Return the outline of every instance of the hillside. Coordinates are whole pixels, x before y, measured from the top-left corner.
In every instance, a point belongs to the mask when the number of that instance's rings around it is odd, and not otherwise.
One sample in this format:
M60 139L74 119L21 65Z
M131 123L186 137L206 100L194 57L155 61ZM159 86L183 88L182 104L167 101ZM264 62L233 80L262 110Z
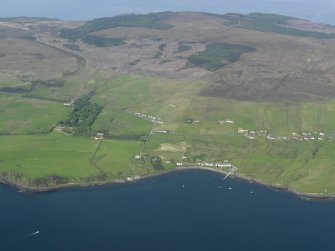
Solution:
M165 12L145 15L126 15L97 19L85 22L75 22L38 18L20 18L0 19L0 111L0 140L0 180L29 188L50 188L65 185L102 183L170 170L183 166L201 166L231 172L272 185L293 189L309 194L335 195L335 171L332 152L335 147L335 122L333 118L335 107L335 27L284 16L256 13L247 15L235 14L220 15L190 12Z

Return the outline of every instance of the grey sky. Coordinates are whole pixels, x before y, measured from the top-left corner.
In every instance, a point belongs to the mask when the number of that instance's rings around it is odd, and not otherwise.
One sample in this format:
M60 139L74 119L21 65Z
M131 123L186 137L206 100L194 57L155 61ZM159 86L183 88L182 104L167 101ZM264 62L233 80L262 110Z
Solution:
M105 16L110 16L127 13L143 13L163 11L167 10L172 11L183 11L187 10L194 11L201 11L218 13L237 12L243 13L254 12L268 12L295 16L322 22L331 23L335 24L335 0L28 0L1 0L0 17L17 16L37 16L52 17L64 19L88 19Z

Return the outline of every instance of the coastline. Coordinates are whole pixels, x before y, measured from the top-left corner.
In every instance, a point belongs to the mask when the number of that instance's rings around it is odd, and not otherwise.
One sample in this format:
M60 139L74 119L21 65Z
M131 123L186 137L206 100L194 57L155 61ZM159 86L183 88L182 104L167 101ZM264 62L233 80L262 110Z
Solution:
M230 175L230 176L235 178L253 183L272 189L289 193L294 195L302 199L311 200L331 200L335 199L335 195L323 195L315 193L307 193L301 192L295 189L283 186L284 185L269 184L261 180L243 175L234 173ZM204 170L223 174L227 175L227 172L225 171L212 168L200 167L184 167L176 169L179 170Z
M109 186L119 184L135 183L142 180L164 175L174 172L184 171L189 170L202 170L227 175L228 172L221 170L206 167L198 166L185 166L170 170L166 170L162 172L133 177L131 180L123 179L119 179L111 181L100 182L84 183L69 183L47 188L31 188L27 187L11 182L0 180L0 184L7 185L14 188L17 192L32 193L40 193L56 191L66 189L75 189L95 187ZM282 185L276 184L269 184L256 178L249 177L242 174L237 174L236 173L229 175L235 178L264 186L268 188L276 190L290 193L302 199L311 200L335 200L335 195L323 195L315 193L304 193L292 188L286 187Z
M295 189L287 187L282 185L276 184L269 184L256 178L252 178L244 175L238 174L234 174L233 176L239 179L247 181L261 185L274 190L286 192L294 195L302 199L309 200L333 200L335 199L335 195L323 195L315 193L307 193L301 192Z

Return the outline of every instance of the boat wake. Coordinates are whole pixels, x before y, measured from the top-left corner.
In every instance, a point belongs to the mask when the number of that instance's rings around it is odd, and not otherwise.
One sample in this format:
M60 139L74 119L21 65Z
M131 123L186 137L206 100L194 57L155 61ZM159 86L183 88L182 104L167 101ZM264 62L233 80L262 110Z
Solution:
M40 233L40 231L35 231L37 232L34 232L30 234L24 236L24 239L31 237Z

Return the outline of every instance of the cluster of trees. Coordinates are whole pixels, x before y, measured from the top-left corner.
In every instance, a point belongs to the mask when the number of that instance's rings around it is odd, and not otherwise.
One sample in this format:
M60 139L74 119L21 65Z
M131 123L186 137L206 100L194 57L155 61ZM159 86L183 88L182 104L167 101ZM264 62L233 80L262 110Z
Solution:
M74 41L80 39L87 43L92 44L99 46L115 46L119 45L124 44L123 40L119 38L105 38L101 37L91 36L90 33L97 31L111 28L122 27L142 27L158 29L168 29L172 27L172 25L162 22L161 19L166 14L162 13L154 13L152 14L140 14L122 15L113 17L99 18L88 22L84 25L78 28L74 29L65 29L61 31L60 36L68 39Z
M105 47L116 46L125 44L124 40L120 38L107 38L95 36L90 35L84 31L78 30L79 31L73 30L63 30L61 33L61 37L67 38L71 41L76 41L79 39L88 44L93 44L99 47ZM78 45L74 44L65 44L64 46L72 50L76 50L79 51L80 49Z
M165 43L163 43L159 45L159 50L162 51L167 47L167 44Z
M189 45L185 44L179 44L179 46L177 52L179 53L187 51L192 49L193 48Z
M167 46L167 44L165 43L163 43L159 45L159 51L155 54L154 58L159 58L164 54L162 53Z
M191 124L195 121L191 118L187 118L183 121L188 124Z
M73 131L74 135L78 135L89 136L91 135L91 127L103 108L101 105L93 103L90 102L90 99L94 92L91 93L83 97L78 99L74 102L74 106L72 110L64 124L65 124L65 126L73 128Z
M225 66L240 60L240 55L247 52L253 52L257 50L253 47L235 44L223 43L216 43L207 45L206 50L200 52L187 58L191 64L207 69L205 70L213 71L217 70Z
M158 156L153 156L150 161L153 168L157 170L159 170L164 169L164 167L162 163L162 159Z

